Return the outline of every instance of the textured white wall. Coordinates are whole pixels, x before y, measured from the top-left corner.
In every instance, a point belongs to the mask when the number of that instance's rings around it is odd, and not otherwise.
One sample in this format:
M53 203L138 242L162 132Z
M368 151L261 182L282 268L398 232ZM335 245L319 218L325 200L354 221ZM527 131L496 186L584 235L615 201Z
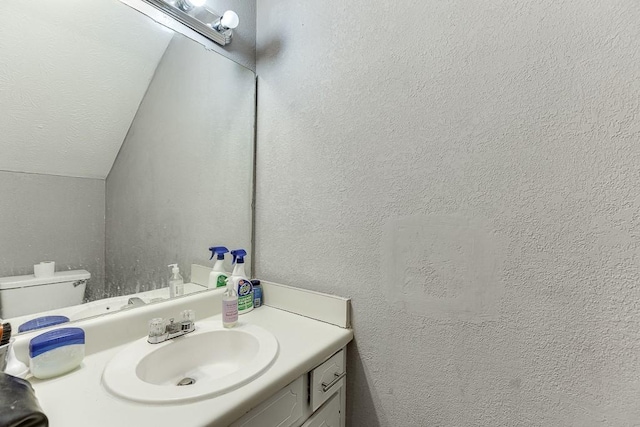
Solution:
M76 0L47 0L43 1L4 1L0 3L0 50L2 57L0 68L0 150L0 170L95 178L106 177L121 146L141 100L172 35L170 31L115 0L86 1Z
M223 245L233 248L243 247L251 251L255 84L255 73L178 34L170 43L144 98L122 148L107 179L106 194L106 257L107 295L116 295L166 286L170 272L166 265L178 262L186 281L190 278L190 264L210 265L208 248L213 245Z
M348 409L351 426L636 426L640 417L640 304L640 100L640 7L635 0L526 1L522 0L374 2L260 0L257 15L257 68L260 79L257 165L256 272L259 277L353 297L356 343L350 347Z

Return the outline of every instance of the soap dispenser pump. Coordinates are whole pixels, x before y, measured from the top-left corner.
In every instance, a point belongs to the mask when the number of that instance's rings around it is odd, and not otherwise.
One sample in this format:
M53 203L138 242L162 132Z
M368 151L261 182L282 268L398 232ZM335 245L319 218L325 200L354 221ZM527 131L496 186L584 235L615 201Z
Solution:
M211 256L210 261L216 255L216 260L214 264L213 268L209 276L208 284L208 288L218 288L226 286L226 281L228 277L228 273L224 269L224 262L225 254L230 251L225 247L219 246L221 247L210 247L209 249L211 252Z
M246 276L244 264L244 259L247 254L244 248L230 251L233 256L234 268L232 274L229 279L233 285L234 289L237 293L238 299L238 310L239 314L243 314L252 311L254 307L253 302L253 287L250 281Z
M172 274L170 278L169 283L170 297L173 298L179 296L184 295L184 282L182 277L179 272L179 268L177 264L171 264L167 266L171 268Z

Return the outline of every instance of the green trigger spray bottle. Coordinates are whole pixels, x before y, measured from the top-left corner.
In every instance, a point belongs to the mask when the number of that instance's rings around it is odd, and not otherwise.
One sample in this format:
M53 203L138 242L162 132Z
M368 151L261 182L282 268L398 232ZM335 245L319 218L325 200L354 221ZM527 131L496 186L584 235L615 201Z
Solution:
M253 302L253 287L250 281L246 276L244 265L244 258L247 254L244 248L230 251L233 257L234 267L232 274L228 279L231 283L238 296L238 313L243 314L252 311L254 307Z
M210 260L216 256L216 261L211 272L209 276L208 284L208 288L218 288L226 286L226 281L228 274L224 269L224 254L230 251L225 247L210 247L209 249L211 252L211 256Z

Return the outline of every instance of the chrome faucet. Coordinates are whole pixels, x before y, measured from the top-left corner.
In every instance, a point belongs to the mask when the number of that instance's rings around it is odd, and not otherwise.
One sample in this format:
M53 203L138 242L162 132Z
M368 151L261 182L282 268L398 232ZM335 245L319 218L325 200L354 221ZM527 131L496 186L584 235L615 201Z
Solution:
M162 318L154 318L149 323L149 329L148 342L152 344L157 344L186 334L195 331L195 314L193 310L184 310L181 314L183 320L176 322L172 317L168 323Z
M128 305L135 306L139 306L147 304L140 298L138 297L132 297L128 299Z

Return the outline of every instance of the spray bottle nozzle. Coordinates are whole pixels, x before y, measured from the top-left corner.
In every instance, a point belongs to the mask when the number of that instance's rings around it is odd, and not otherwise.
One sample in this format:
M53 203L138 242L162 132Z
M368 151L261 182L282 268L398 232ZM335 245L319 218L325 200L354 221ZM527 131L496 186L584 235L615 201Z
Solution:
M172 273L176 273L179 272L179 268L177 263L175 264L169 264L168 267L172 268Z
M233 250L229 252L233 255L233 263L244 263L244 258L247 254L245 250L243 249L236 249L238 250Z
M224 254L230 251L225 247L210 247L209 250L211 251L211 255L210 260L213 259L214 255L217 255L217 259L220 260L224 260Z

